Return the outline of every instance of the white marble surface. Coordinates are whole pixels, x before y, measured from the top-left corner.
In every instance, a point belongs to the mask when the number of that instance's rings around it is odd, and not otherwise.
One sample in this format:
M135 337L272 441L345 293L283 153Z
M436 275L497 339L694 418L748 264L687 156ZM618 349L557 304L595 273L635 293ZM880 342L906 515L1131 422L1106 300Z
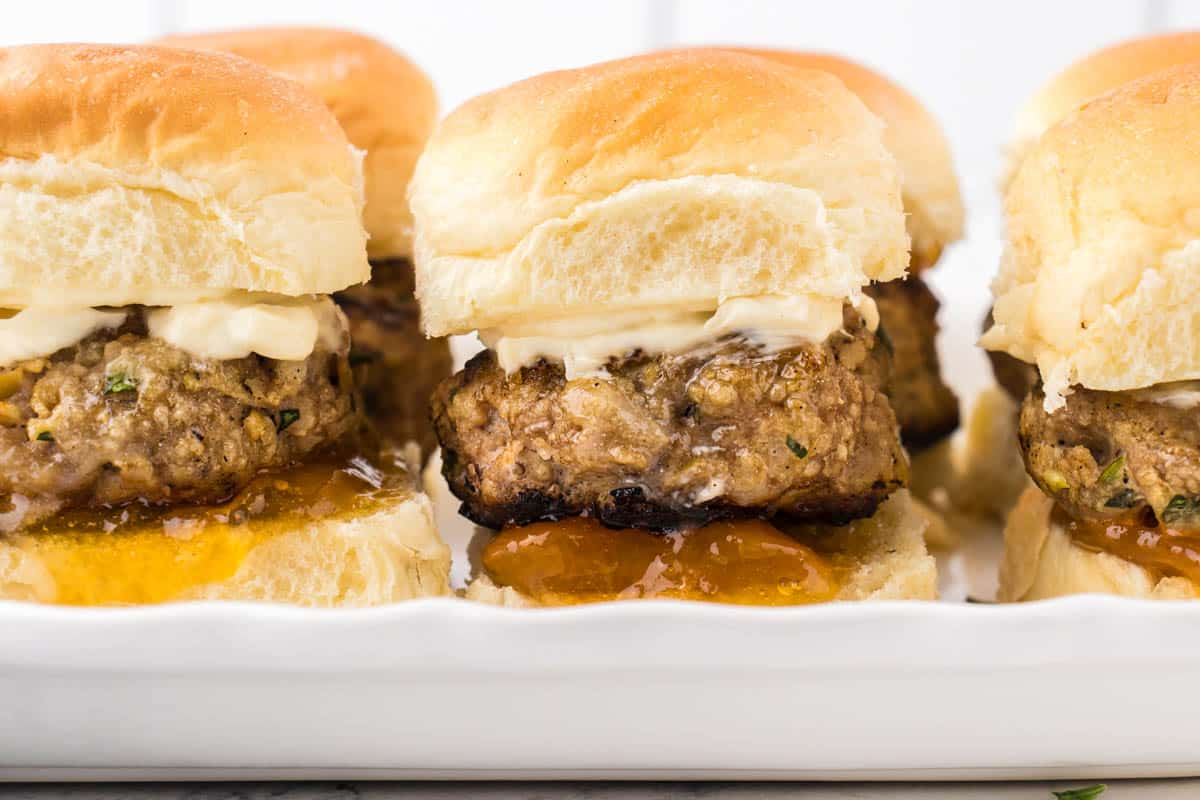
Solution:
M324 783L43 785L0 785L0 796L8 800L160 800L359 800L386 800L393 797L409 800L449 800L456 797L489 800L774 800L778 798L828 798L832 800L961 800L1054 800L1051 791L1088 785L1088 781L969 784L843 784L577 783ZM1152 781L1111 781L1100 800L1182 800L1200 797L1200 779Z

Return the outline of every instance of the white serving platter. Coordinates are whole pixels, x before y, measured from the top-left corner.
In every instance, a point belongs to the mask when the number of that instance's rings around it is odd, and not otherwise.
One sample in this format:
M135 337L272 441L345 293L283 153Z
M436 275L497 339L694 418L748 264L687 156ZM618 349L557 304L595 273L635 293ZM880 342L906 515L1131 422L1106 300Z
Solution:
M1150 777L1200 774L1196 680L1200 667L1200 606L1087 596L1018 606L929 603L839 604L793 609L754 609L662 601L532 611L496 608L455 600L430 600L350 613L238 604L201 604L85 611L0 603L0 775L5 779L122 778L565 778L853 778Z
M659 601L534 610L502 609L455 600L428 600L362 611L326 611L248 604L185 604L135 609L69 609L0 602L0 780L355 778L966 779L1200 776L1200 691L1200 603L1150 603L1092 595L1016 606L966 604L994 592L998 535L980 532L940 565L942 602L837 604L786 609L759 609ZM973 345L987 302L986 279L999 255L991 223L931 275L944 303L942 359L955 390L968 399L990 381L985 359ZM468 528L455 514L452 499L435 493L443 533L456 553L455 581L465 581Z

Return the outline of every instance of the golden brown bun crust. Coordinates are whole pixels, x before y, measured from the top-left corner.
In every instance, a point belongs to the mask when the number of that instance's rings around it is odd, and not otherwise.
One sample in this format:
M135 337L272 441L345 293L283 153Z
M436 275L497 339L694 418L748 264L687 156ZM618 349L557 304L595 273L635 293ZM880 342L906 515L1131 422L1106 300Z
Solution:
M929 523L926 510L918 507L906 490L892 495L871 518L857 520L844 527L804 526L795 531L803 542L805 536L816 536L822 553L837 553L837 562L849 565L847 578L836 599L840 601L921 599L932 600L937 598L936 560L926 551L925 537ZM510 607L532 607L538 605L532 599L509 587L498 587L488 576L480 576L468 584L466 599Z
M1200 65L1172 68L1128 84L1090 102L1044 133L1021 167L1006 197L1008 244L995 285L994 327L985 334L983 344L1039 366L1050 410L1060 405L1059 394L1076 384L1095 389L1117 391L1200 377L1200 308L1193 300L1200 291L1200 247L1196 244L1200 190Z
M419 161L410 192L417 229L415 247L418 281L427 334L440 335L496 326L515 319L643 308L711 308L729 296L810 292L846 296L868 280L899 278L907 263L907 245L896 165L881 141L881 124L849 90L827 73L801 70L726 50L693 50L649 55L537 76L467 102L442 121Z
M149 299L137 295L149 288L197 291L240 289L297 295L329 293L368 278L361 218L361 168L334 116L304 88L248 61L230 55L154 47L83 45L37 45L0 50L0 171L7 191L0 197L0 303L28 305L40 291L56 302L121 305Z
M1152 599L1193 599L1200 595L1200 588L1183 577L1160 577L1133 563L1112 554L1088 550L1075 545L1067 532L1053 522L1051 515L1054 503L1037 488L1030 485L1022 495L1009 517L1004 534L1004 551L997 599L1002 602L1028 601L1075 594L1094 592Z
M1096 51L1076 61L1055 76L1027 101L1018 114L1012 138L1012 146L1018 158L1034 143L1041 133L1086 102L1123 84L1160 70L1200 60L1200 32L1186 31L1135 38Z
M949 145L938 122L919 100L902 87L868 67L834 54L767 49L736 48L740 51L797 67L825 71L837 77L885 122L884 142L898 162L909 234L913 244L910 273L916 274L935 264L946 246L962 237L965 212Z
M364 167L366 202L364 221L369 234L368 251L373 260L412 256L412 217L405 194L421 149L437 121L437 103L434 88L428 76L412 61L377 39L354 32L329 28L289 27L248 29L169 36L159 41L162 45L229 52L254 61L302 83L321 98L338 119L352 144L365 152Z

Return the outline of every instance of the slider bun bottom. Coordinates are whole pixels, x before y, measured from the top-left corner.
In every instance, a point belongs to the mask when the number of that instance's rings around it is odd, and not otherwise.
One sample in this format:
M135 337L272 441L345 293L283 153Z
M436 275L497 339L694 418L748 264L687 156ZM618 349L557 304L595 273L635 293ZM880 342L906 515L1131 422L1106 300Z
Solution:
M1032 485L1025 490L1009 516L1004 533L1004 548L997 599L1002 602L1026 601L1084 593L1102 593L1151 599L1193 599L1200 595L1200 587L1185 578L1174 576L1160 577L1152 572L1116 555L1092 551L1075 545L1066 531L1052 520L1053 501Z
M898 491L882 504L873 516L841 527L809 525L791 529L803 540L818 533L821 538L820 551L835 553L850 564L848 576L836 600L915 599L934 600L937 596L937 575L935 559L927 552L924 539L929 521L907 491ZM481 575L471 582L466 591L467 599L490 604L511 607L535 607L537 602L510 587L498 587L487 575Z
M113 562L121 567L103 572L104 553L92 568L62 550L51 560L38 552L35 536L0 538L0 600L111 605L166 601L207 600L261 601L320 607L351 607L370 606L420 597L449 595L450 551L436 534L429 499L419 495L394 501L367 514L318 520L294 529L265 533L242 553L226 539L203 551L208 564L198 564L186 555L174 557L179 570L166 575L155 569L138 569L138 563L115 555L120 545L114 542ZM197 576L213 577L212 570L226 573L218 579L197 581ZM196 535L222 537L222 531L211 529ZM242 534L257 524L253 521L239 527ZM73 564L77 569L63 571L63 563ZM67 583L73 573L78 582Z

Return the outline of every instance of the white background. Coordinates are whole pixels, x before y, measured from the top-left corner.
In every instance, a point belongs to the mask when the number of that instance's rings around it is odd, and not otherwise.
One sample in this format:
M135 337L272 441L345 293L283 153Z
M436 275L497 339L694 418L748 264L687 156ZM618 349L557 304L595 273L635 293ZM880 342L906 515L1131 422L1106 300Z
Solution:
M943 326L954 333L943 344L953 383L967 397L989 380L982 358L973 348L973 333L987 303L987 285L999 257L999 200L995 187L1002 147L1016 109L1043 81L1078 57L1101 46L1139 34L1200 25L1200 2L1185 0L801 0L419 0L385 2L362 0L182 0L103 2L54 0L20 4L20 12L6 15L0 45L39 41L136 41L164 33L279 23L323 24L354 28L381 38L409 54L435 78L444 112L475 94L536 73L679 44L752 44L839 52L883 71L916 93L942 122L951 140L969 211L969 242L951 251L932 279L944 299ZM382 96L380 103L403 103L405 98Z

